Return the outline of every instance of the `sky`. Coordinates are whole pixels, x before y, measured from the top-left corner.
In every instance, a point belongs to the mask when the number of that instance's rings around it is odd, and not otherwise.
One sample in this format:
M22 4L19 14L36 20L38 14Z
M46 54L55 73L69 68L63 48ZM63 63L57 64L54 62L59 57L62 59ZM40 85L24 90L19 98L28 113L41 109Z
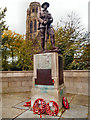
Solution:
M25 34L26 32L26 14L27 8L28 8L30 3L33 2L40 2L41 5L44 2L48 2L50 3L50 7L48 9L49 11L52 15L54 20L52 25L55 27L57 26L57 22L59 22L61 18L65 19L67 15L68 13L69 15L72 11L75 12L81 19L81 23L85 28L87 32L88 30L88 3L90 0L0 0L0 8L3 7L1 8L7 7L6 18L5 16L6 23L9 27L9 29L16 32L17 33L21 34Z

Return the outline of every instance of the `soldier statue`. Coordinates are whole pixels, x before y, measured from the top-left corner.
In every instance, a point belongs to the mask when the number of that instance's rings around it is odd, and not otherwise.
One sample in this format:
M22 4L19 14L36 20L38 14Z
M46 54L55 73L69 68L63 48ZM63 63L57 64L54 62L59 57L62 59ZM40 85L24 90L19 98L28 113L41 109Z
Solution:
M38 16L39 25L39 29L41 34L41 43L42 51L46 50L47 48L47 44L46 46L47 42L47 39L50 34L50 36L52 47L53 49L57 49L55 46L55 37L54 33L53 28L51 25L51 24L53 21L53 19L51 15L48 11L47 8L49 7L49 3L48 2L44 2L41 7L44 9L41 11L39 11Z

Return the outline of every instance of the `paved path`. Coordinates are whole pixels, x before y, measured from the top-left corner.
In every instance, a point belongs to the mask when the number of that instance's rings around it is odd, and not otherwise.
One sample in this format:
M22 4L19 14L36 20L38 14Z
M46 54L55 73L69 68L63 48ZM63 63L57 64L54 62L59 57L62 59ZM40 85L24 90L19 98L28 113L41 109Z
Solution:
M19 103L23 103L26 101L24 100L29 100L30 98L30 93L28 92L26 93L21 93L3 94L2 99L2 117L5 118L16 118L14 119L21 118L40 118L40 116L38 115L33 114L33 112L29 110L25 109L27 110L23 109L19 109L18 106L21 104ZM69 101L73 96L72 102L70 104L70 109L65 111L63 115L61 116L64 118L87 118L88 114L88 96L80 95L66 94L66 96L68 99ZM42 118L52 118L54 117L53 116L43 115L42 114ZM60 114L61 114L59 111L59 115L55 117L54 118L57 118L58 119ZM17 108L13 107L17 105Z

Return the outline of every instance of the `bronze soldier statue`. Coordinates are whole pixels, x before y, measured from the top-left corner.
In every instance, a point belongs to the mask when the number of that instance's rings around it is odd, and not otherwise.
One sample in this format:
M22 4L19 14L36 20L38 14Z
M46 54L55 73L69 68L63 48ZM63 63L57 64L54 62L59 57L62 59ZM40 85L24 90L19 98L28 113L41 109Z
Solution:
M51 15L48 11L47 8L49 7L49 3L48 2L44 2L41 7L44 9L38 13L39 28L40 29L41 37L41 43L42 51L44 51L44 46L46 51L47 48L47 44L46 46L47 42L47 36L49 36L50 35L52 47L53 49L57 49L55 46L55 37L54 33L53 28L51 25L51 24L53 21L53 19Z

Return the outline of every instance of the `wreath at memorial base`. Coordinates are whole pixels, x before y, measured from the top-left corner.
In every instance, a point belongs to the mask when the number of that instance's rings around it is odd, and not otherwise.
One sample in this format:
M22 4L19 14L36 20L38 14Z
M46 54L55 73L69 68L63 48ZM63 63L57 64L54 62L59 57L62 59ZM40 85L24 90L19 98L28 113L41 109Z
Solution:
M31 101L27 102L25 102L24 106L27 107L31 107Z
M40 114L38 115L45 113L46 109L46 102L41 98L37 98L39 99L36 99L33 105L33 110L34 114Z
M69 109L70 108L69 105L67 98L63 97L62 102L62 104L65 109Z
M46 113L51 116L56 116L58 114L59 110L58 104L54 101L51 101L47 103L46 108ZM52 107L54 107L54 110L52 110Z

